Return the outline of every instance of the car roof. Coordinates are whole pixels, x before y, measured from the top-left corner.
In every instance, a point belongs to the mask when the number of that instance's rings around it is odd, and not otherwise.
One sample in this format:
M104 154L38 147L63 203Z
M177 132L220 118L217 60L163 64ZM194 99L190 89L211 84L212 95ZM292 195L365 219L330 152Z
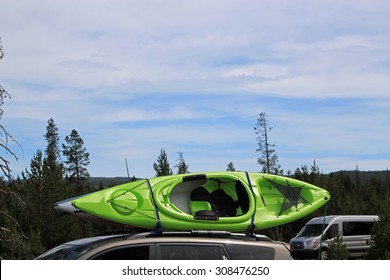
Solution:
M71 245L81 246L84 245L98 243L106 242L110 242L117 239L126 239L129 234L116 234L114 235L101 235L90 237L74 240L67 242L64 244Z
M133 239L140 238L149 238L154 237L158 238L165 237L186 237L197 238L197 237L201 238L224 239L237 239L257 241L261 241L272 242L272 239L264 235L247 235L243 233L234 233L226 231L215 231L197 230L192 231L174 231L170 232L170 231L158 233L148 232L141 233L133 235L129 238Z
M130 244L165 243L173 243L177 242L182 243L222 243L237 244L255 246L259 245L276 248L280 246L285 247L289 252L288 244L283 242L275 241L264 235L247 235L243 233L233 233L225 231L205 231L200 231L161 232L137 232L107 233L101 235L75 240L64 243L48 251L50 255L50 251L62 253L63 248L73 248L79 252L82 259L90 257L90 254L94 254L95 249L100 250L99 248L108 248ZM44 259L47 254L45 253L37 257L37 259Z
M379 219L380 218L376 215L328 215L330 216L326 216L316 217L312 219L307 223L310 224L321 224L323 223L328 224L333 221L338 219L341 220L352 221L356 220L367 221L374 221ZM324 221L325 218L325 223Z

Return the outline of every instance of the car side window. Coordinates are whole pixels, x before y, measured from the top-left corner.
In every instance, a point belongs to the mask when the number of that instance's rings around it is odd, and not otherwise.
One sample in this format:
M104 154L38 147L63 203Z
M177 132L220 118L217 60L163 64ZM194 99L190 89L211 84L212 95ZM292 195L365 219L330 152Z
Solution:
M252 246L233 244L226 244L227 249L231 259L234 260L271 260L275 259L275 249L270 247L262 246Z
M338 224L334 224L325 232L324 236L323 236L325 240L327 239L331 239L336 237L338 234L339 233Z
M360 222L343 222L343 234L344 236L363 235L370 235L373 224L373 222L362 222L358 221Z
M143 245L141 246L124 246L112 248L99 253L90 258L90 259L99 260L149 260L150 252L150 246L148 245Z
M160 258L163 260L217 260L226 259L226 255L223 250L223 248L219 245L212 245L190 244L160 244L159 249L160 247Z

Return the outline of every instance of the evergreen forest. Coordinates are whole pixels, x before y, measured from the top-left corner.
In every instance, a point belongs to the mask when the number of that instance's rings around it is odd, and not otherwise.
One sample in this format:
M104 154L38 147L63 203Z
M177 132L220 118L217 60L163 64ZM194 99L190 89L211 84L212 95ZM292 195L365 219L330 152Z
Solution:
M64 143L60 143L59 131L53 120L49 118L44 136L47 144L45 150L38 150L31 160L30 166L17 177L7 176L0 180L0 259L32 259L47 250L67 241L113 231L123 231L123 229L104 225L96 224L67 215L60 215L53 207L55 202L129 181L138 180L135 176L131 178L91 178L88 173L89 155L79 134L74 130L66 137ZM370 252L367 258L378 259L388 259L390 250L389 230L390 208L390 170L372 172L352 171L340 171L324 175L314 160L312 166L304 165L293 171L282 172L282 175L287 176L313 184L328 190L331 195L331 199L326 206L306 217L288 224L264 230L258 233L268 235L273 239L287 242L296 235L305 223L314 216L338 214L376 214L381 216L381 222L374 226L375 240L376 246ZM172 170L165 150L161 149L160 154L155 163L151 163L156 172L156 176L178 173L188 173L189 167L186 163L182 152L178 152L179 156L178 163ZM236 171L233 162L228 162L226 170Z

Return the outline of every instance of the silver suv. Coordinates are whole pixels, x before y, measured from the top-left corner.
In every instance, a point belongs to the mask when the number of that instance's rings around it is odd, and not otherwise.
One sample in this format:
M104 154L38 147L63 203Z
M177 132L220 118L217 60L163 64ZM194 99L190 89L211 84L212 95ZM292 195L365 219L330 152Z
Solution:
M130 234L121 234L98 236L68 242L58 246L37 257L38 260L53 259L69 259L73 260L80 259L109 260L225 260L271 260L292 259L290 253L288 244L281 242L273 241L267 237L262 235L257 235L249 237L244 234L214 231L192 231L190 232L165 232L161 234L146 233Z

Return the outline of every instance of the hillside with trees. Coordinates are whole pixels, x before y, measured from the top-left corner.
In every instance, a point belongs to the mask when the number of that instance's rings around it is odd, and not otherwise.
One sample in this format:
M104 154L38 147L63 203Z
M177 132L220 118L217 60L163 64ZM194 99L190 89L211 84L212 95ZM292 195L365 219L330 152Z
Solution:
M67 141L68 145L60 145L57 128L53 120L49 119L45 136L48 145L44 151L38 150L31 160L30 166L17 179L0 182L2 190L12 194L15 200L3 195L0 198L0 208L3 214L2 219L2 227L13 224L8 236L4 231L1 238L0 250L1 258L8 259L31 259L44 251L64 242L109 231L115 231L124 229L96 224L67 215L59 215L53 207L55 202L74 196L123 183L138 178L90 178L87 172L80 172L87 170L88 160L78 160L87 158L87 153L82 143L80 134L73 138L79 140L71 142ZM306 217L288 224L264 230L258 233L267 235L274 239L287 241L296 234L307 221L313 217L328 214L379 214L389 217L389 208L386 203L390 202L390 171L361 172L357 171L341 171L328 174L321 173L318 165L314 161L311 166L304 165L285 175L325 188L331 193L331 199L326 206ZM156 176L173 174L165 149L161 149L160 154L153 165L156 172ZM387 258L389 249L383 249L387 236L382 233L390 230L383 227L376 228L378 238L377 243L382 247L376 249L370 257L375 258ZM176 173L183 172L183 166L187 166L182 152L179 157ZM236 170L232 161L226 165L228 170ZM64 161L58 160L61 152L64 157ZM81 169L78 174L76 166ZM72 130L73 137L77 134Z
M46 146L44 150L38 150L31 160L30 164L20 176L12 177L7 166L7 159L2 158L5 171L0 181L0 259L31 259L43 252L66 241L122 229L96 224L67 215L59 215L53 206L55 202L79 195L130 181L138 180L135 176L131 178L90 178L88 170L89 156L81 136L74 128L61 144L58 128L53 119L48 119L45 136ZM289 241L309 219L315 216L338 214L380 214L381 222L377 223L373 229L375 245L370 251L369 258L376 259L390 259L389 239L390 199L390 170L372 172L348 171L340 171L324 175L314 160L311 166L303 165L292 171L283 172L279 163L275 147L270 141L270 131L265 114L260 116L256 131L260 157L258 162L261 166L260 171L284 175L313 184L328 190L332 198L325 206L306 217L285 225L271 228L258 232L277 240ZM165 149L161 149L155 163L151 164L158 176L174 174L174 170L179 174L187 173L189 168L182 152L178 152L177 164L172 169ZM234 164L231 160L227 165L226 170L237 171Z

